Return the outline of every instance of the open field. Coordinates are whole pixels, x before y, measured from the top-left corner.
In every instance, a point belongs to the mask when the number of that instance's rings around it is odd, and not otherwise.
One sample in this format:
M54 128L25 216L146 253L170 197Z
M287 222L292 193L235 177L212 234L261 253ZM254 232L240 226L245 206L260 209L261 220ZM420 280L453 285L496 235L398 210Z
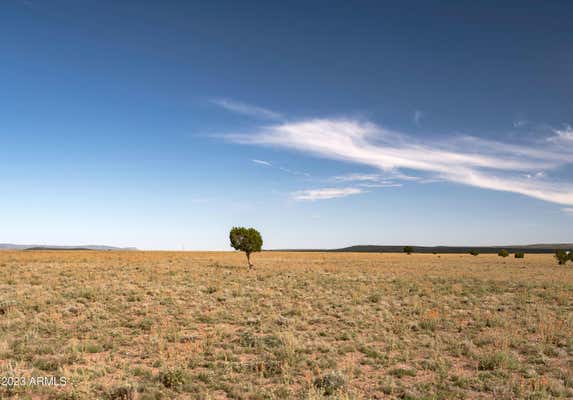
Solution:
M530 399L573 398L573 267L557 265L551 255L529 255L523 260L486 255L433 255L264 252L253 256L258 269L247 272L244 254L199 252L24 252L0 251L0 377L64 376L70 381L65 387L35 386L0 387L0 398L29 399L270 399L367 398L446 399L463 398Z

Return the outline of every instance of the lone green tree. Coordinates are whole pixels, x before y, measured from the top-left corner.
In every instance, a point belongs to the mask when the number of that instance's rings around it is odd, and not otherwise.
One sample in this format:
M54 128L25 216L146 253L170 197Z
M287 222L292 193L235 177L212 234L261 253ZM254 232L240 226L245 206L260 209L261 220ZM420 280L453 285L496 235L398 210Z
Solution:
M414 251L413 247L411 246L404 246L403 251L404 252L409 255Z
M249 270L253 267L250 257L252 253L261 251L263 243L261 235L255 228L233 227L230 232L230 245L236 250L245 252L247 257Z

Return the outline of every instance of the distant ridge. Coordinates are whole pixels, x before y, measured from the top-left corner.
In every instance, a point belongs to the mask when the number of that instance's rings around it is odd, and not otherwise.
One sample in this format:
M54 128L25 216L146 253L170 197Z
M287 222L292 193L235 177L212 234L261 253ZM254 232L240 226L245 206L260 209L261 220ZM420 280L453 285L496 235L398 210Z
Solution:
M52 250L61 250L78 251L82 250L101 251L135 251L139 249L133 247L119 247L100 245L92 245L70 246L44 245L23 245L4 243L0 243L0 250L38 250L36 251L45 250L43 251Z
M520 245L498 246L412 246L415 253L467 253L471 250L486 254L494 254L503 249L507 250L512 253L518 252L531 253L552 253L557 249L573 249L573 243L558 243L556 244L542 244ZM403 252L404 245L356 245L338 249L290 249L281 251L321 252L341 252L390 253Z

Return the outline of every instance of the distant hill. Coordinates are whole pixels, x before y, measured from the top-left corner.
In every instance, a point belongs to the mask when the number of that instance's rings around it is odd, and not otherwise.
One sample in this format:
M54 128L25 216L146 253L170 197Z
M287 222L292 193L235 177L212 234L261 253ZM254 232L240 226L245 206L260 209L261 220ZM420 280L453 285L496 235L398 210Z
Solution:
M119 247L100 245L92 245L70 246L39 245L23 245L4 243L0 243L0 250L69 250L73 250L77 251L81 250L104 251L135 251L139 249L132 247Z
M521 247L531 249L537 248L542 249L546 249L550 248L555 250L556 249L563 249L568 250L573 249L573 244L571 243L562 243L558 244L534 244L523 246L508 246L511 247Z
M468 253L471 249L484 254L494 254L503 249L507 250L512 253L518 252L531 253L553 253L557 249L563 249L568 250L573 249L573 243L560 243L556 244L542 244L520 245L496 246L412 246L415 253ZM338 249L294 249L276 250L276 251L311 252L353 252L376 253L390 253L403 252L404 245L356 245Z
M497 253L503 249L507 250L512 253L516 252L533 253L552 253L557 249L573 249L573 243L561 243L557 244L542 244L520 245L498 246L412 246L415 253L467 253L471 250L486 254L489 253ZM378 245L357 245L339 249L327 250L334 252L403 252L404 246L400 245L398 246L394 245L390 246Z

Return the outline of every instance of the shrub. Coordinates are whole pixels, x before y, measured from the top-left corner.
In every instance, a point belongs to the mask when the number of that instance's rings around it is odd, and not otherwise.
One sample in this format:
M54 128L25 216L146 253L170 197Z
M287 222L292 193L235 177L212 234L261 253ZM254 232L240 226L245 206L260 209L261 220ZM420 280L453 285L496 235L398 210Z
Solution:
M489 353L484 355L479 358L479 362L478 366L479 370L489 370L491 371L495 370L504 369L512 370L516 368L518 364L517 360L509 353L503 352L497 352L495 353Z
M185 384L186 380L186 376L183 370L179 369L170 369L160 373L159 378L160 382L167 388L176 389L180 387Z
M498 256L503 257L504 257L504 258L509 256L509 252L507 250L503 249L498 252Z
M473 256L478 256L479 254L480 253L476 250L473 249L469 251L469 255L470 254Z
M342 389L346 383L345 377L341 374L337 372L331 372L316 378L314 381L314 386L323 391L325 395L330 395L334 394L337 390Z
M523 259L525 255L523 252L518 252L516 253L515 254L515 258L519 259Z
M573 252L571 251L567 251L560 249L555 251L555 257L559 265L565 265L567 261L572 260L573 260Z
M249 269L253 267L250 258L251 253L261 251L263 242L262 238L260 234L256 229L252 228L237 227L233 227L230 232L230 238L231 246L236 250L245 252L247 257Z
M403 248L403 252L409 255L412 253L413 253L414 250L412 246L406 246Z
M380 302L380 301L382 297L379 293L376 293L369 295L368 298L367 298L369 302L376 303Z
M125 387L120 387L114 388L108 391L105 395L105 399L108 400L133 400L134 398L134 389L131 387L127 386Z

